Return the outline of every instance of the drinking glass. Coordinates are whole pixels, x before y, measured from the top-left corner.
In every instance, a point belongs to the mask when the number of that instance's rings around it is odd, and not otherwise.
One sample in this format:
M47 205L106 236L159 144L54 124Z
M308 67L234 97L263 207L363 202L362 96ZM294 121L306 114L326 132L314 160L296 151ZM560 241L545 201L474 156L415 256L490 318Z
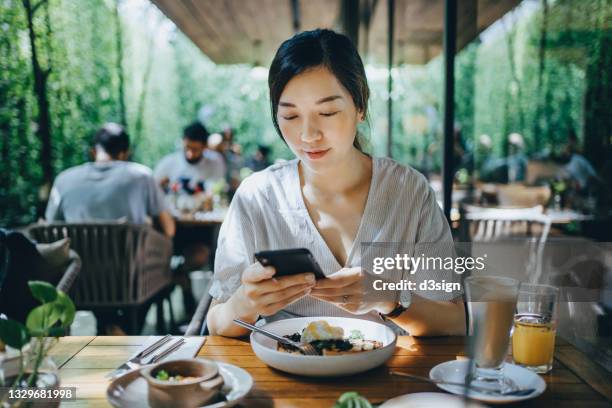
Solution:
M483 387L499 392L514 388L514 383L503 375L503 367L505 359L508 354L510 338L514 317L519 287L519 281L511 278L494 276L474 276L466 279L465 286L468 305L469 323L469 329L473 344L472 358L474 359L475 371L469 374L471 384L476 386Z
M525 367L537 373L546 373L552 370L556 330L556 307L559 290L555 287L547 285L521 283L519 292L516 313L514 319L514 328L512 338L512 349L514 363Z

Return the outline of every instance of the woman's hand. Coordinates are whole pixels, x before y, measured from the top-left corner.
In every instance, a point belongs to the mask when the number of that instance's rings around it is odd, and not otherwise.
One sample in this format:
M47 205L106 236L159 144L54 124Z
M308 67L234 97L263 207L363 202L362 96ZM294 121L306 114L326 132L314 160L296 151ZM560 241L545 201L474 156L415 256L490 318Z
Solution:
M369 312L375 310L381 313L388 313L395 307L395 303L391 302L372 301L366 298L366 294L371 287L371 279L369 274L363 272L360 267L354 267L350 268L344 268L324 279L318 280L310 295L320 300L331 303L353 314L364 314Z
M238 303L239 315L253 317L249 320L256 320L259 315L267 316L272 315L294 302L309 294L315 283L315 278L313 273L305 273L296 275L273 278L276 272L273 267L264 267L258 263L254 263L245 270L242 275L242 284L233 296L236 303Z

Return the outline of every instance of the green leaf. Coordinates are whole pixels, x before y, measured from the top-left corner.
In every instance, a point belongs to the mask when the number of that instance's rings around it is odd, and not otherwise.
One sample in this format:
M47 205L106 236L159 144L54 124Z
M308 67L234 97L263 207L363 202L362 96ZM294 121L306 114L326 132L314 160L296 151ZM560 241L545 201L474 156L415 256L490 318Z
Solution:
M0 319L0 339L6 344L13 348L20 349L29 342L30 336L25 326L17 321L10 320Z
M346 392L340 396L336 403L335 402L334 408L372 408L371 403L367 399L356 392Z
M57 293L58 296L56 302L57 304L61 305L62 309L62 313L60 319L61 324L63 328L69 327L72 323L74 319L76 311L75 305L68 295L63 292L58 290Z
M28 315L26 321L26 327L33 332L46 332L61 318L63 311L63 306L55 302L54 302L44 304L33 309Z
M54 286L47 282L41 281L29 281L27 286L29 286L33 296L42 303L44 304L55 301L57 297L57 290Z

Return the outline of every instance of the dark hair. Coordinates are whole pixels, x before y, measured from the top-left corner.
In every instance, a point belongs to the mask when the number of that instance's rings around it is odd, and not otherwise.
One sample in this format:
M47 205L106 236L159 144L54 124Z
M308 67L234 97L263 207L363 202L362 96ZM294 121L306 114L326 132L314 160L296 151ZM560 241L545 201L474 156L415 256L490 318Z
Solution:
M198 141L206 144L209 133L205 127L199 122L194 122L189 125L183 129L183 138L194 141Z
M257 150L259 150L264 157L266 157L268 156L270 152L270 148L268 146L262 145L257 145Z
M116 123L110 122L103 125L96 133L94 137L94 146L101 146L104 150L111 158L116 159L120 153L125 152L129 149L129 137L124 128Z
M367 114L368 101L370 93L363 63L353 43L348 37L327 29L317 29L315 30L302 32L283 42L277 51L270 67L268 81L273 122L278 134L282 137L277 118L277 114L280 97L287 83L294 77L312 68L322 66L330 70L342 85L349 93L358 110L362 112L365 118ZM360 150L362 149L357 136L353 145Z

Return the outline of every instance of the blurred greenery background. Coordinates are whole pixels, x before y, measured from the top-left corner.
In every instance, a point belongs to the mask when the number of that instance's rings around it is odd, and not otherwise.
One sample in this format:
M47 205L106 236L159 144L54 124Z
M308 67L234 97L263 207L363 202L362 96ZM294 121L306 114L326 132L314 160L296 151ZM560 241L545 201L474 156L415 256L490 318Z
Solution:
M248 156L258 143L272 146L273 158L291 158L291 153L274 131L270 118L267 88L267 68L244 65L215 65L149 2L143 0L0 0L0 225L13 226L35 221L44 207L50 183L61 170L87 161L90 136L106 120L127 124L133 144L133 159L152 167L163 156L178 147L182 127L199 117L211 131L220 131L227 123L236 129L236 138ZM561 148L570 129L575 129L587 157L600 169L610 144L610 100L612 0L524 0L517 8L503 17L458 54L456 65L456 118L466 144L473 146L480 135L488 134L493 142L493 155L506 155L509 132L520 132L525 138L527 155L547 154ZM393 69L394 87L393 157L401 162L439 172L441 161L441 139L443 67L440 55L424 66L400 66ZM365 130L373 154L385 155L387 140L387 69L366 62L372 94L369 124Z

